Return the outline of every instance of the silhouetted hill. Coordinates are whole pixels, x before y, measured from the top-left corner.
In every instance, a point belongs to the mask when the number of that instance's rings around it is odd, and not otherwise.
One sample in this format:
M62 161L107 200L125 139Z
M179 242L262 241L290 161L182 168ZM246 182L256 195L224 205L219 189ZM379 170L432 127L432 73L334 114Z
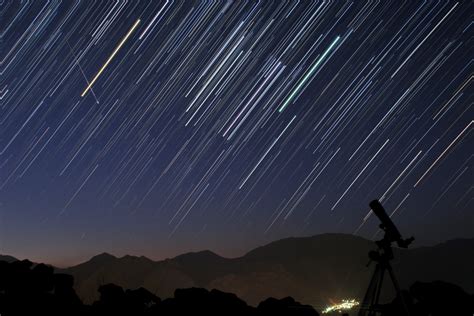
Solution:
M101 316L105 315L126 316L132 315L137 316L198 315L219 316L223 315L234 316L319 316L312 305L302 304L291 297L279 298L270 297L260 302L257 307L250 306L235 294L214 289L210 290L194 287L174 290L174 296L163 300L143 287L135 289L125 289L113 283L102 284L97 290L99 297L91 304L84 304L77 295L74 289L74 277L68 274L56 273L53 267L42 264L35 264L27 260L9 262L0 261L0 314L7 316L41 315L60 316ZM385 304L376 307L382 316L400 316L406 308L411 316L471 316L474 312L474 296L467 293L458 286L447 282L437 281L433 282L416 282L402 293L404 300L403 305L398 295ZM120 259L135 261L140 258L126 256ZM100 263L102 256L92 260Z
M89 263L103 263L107 262L111 260L117 259L118 258L108 253L104 252L91 258L88 262Z
M18 259L14 257L6 255L0 255L0 261L11 262L17 261Z
M300 238L288 238L274 242L251 251L241 258L237 259L238 267L233 275L228 275L214 280L209 286L221 289L226 289L238 295L252 304L262 300L266 296L282 298L293 292L292 296L319 307L328 304L328 298L336 299L362 296L369 276L369 270L364 267L367 262L367 253L372 247L372 243L362 238L351 235L337 234L326 234L316 236Z
M80 297L86 302L89 303L97 299L98 295L97 291L91 289L96 289L100 286L109 283L114 283L124 287L134 289L145 285L149 289L153 287L153 283L156 278L153 272L156 268L157 263L147 258L143 257L126 256L119 258L109 254L103 253L92 258L88 261L71 268L59 270L64 273L68 273L73 275L76 281L75 288ZM150 276L150 281L145 279Z
M258 308L252 307L232 293L227 293L214 289L210 291L200 288L175 289L173 297L162 300L151 292L141 287L137 289L125 289L115 284L110 283L102 285L96 290L100 297L91 304L83 304L73 288L74 278L68 274L55 273L54 268L43 264L34 264L28 260L10 262L0 261L0 314L7 316L43 315L56 316L102 316L106 315L123 316L145 316L198 315L219 316L223 315L234 316L319 316L312 306L302 304L289 297L282 299L269 298L260 304ZM92 260L99 263L104 256L97 257ZM135 260L135 258L128 256L124 260Z
M319 310L331 300L353 297L361 298L365 291L374 266L366 267L368 261L367 252L375 248L373 242L356 236L343 234L324 234L310 237L283 239L255 249L240 258L227 259L209 251L184 254L171 259L156 262L144 257L127 256L120 258L107 254L101 254L84 263L61 271L72 274L75 279L75 288L80 297L88 303L98 298L97 288L103 284L114 283L125 288L133 289L143 287L161 298L172 297L176 288L200 287L234 293L248 303L255 306L268 297L283 298L291 295L298 301L313 305ZM416 281L427 282L441 280L459 285L469 293L474 293L474 239L458 239L434 246L406 249L396 249L393 267L403 287L407 288ZM393 292L385 291L386 297L393 297ZM387 281L388 290L392 289Z
M415 279L419 281L426 282L437 280L443 280L460 286L466 291L470 293L474 293L474 239L455 239L437 245L433 247L426 247L414 248L407 251L403 251L395 266L404 273L399 273L399 277L402 284L411 284Z
M169 263L182 271L187 275L198 285L203 285L207 284L216 278L223 276L234 271L233 266L234 268L233 260L231 259L224 258L210 251L204 251L196 252L184 254L168 260Z

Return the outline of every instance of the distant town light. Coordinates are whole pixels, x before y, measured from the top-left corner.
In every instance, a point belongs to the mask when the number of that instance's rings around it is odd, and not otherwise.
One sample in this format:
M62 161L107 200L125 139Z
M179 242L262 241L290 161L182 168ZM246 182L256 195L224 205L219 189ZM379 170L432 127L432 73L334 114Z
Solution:
M335 304L331 306L326 307L322 312L324 314L336 311L340 311L349 310L353 308L354 306L358 306L359 304L359 302L354 299L349 299L345 300L342 300L342 302L338 304Z

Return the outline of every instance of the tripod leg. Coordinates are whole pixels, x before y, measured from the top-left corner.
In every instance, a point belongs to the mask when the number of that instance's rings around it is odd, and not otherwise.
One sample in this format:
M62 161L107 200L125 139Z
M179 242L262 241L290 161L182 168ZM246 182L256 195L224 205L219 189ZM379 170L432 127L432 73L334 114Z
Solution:
M372 309L377 300L378 293L380 292L381 284L381 280L383 277L383 270L379 263L377 264L374 271L372 276L368 287L363 300L359 311L358 316L375 316L375 311Z
M396 292L400 299L405 315L402 316L409 316L410 314L408 310L408 307L403 296L403 294L401 290L392 268L389 263L387 266L387 269L391 278L393 284L395 288Z
M380 268L380 278L378 286L375 297L375 299L372 306L378 306L379 302L380 295L382 288L384 276L385 268L386 267L382 266ZM374 314L375 316L375 313Z

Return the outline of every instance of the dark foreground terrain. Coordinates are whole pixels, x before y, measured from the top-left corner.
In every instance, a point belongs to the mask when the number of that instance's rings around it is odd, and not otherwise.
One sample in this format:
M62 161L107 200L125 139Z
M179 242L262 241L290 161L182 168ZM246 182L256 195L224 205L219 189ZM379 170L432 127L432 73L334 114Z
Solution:
M144 288L125 290L115 284L106 284L98 287L99 299L89 305L83 304L74 290L74 278L70 274L54 273L54 268L43 264L34 264L27 260L9 262L0 260L0 312L1 316L34 315L169 315L279 315L311 316L320 315L312 306L300 304L290 297L281 299L269 298L259 303L257 307L250 306L234 294L222 292L214 289L210 291L200 288L176 289L173 297L162 300ZM417 282L411 286L409 291L404 293L412 316L472 316L474 312L474 296L466 293L458 286L440 281L428 283ZM395 298L392 303L382 306L384 316L400 315L399 299Z
M335 301L352 298L362 300L375 265L366 268L369 251L375 248L374 242L357 236L345 234L324 234L309 237L289 238L276 241L250 251L242 257L228 259L208 251L184 254L173 258L160 261L153 261L145 257L126 256L119 258L109 254L101 254L83 263L58 272L74 275L76 292L84 303L90 304L99 299L98 287L107 283L113 283L125 288L133 289L142 287L162 298L173 297L175 289L195 287L234 293L250 305L256 306L268 297L282 298L290 296L296 300L313 306L320 310L329 304L329 298ZM458 285L469 293L474 293L474 239L457 239L429 247L417 247L417 241L408 249L395 248L395 259L392 264L402 288L408 288L417 281L430 282L439 280ZM383 301L389 301L394 297L393 286L386 281L383 293Z

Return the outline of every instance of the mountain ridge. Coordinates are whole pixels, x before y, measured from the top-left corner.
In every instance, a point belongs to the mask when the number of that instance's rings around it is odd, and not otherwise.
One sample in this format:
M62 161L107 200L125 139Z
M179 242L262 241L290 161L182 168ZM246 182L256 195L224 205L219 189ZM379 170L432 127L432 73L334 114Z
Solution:
M143 258L155 262L161 262L165 261L202 253L210 253L220 258L230 260L238 259L246 256L250 253L273 244L288 240L295 240L315 238L322 236L349 236L372 243L374 250L376 247L374 242L363 237L355 235L342 233L325 233L315 235L299 237L288 237L273 241L263 245L257 246L240 256L236 257L225 257L211 250L203 249L205 250L191 251L171 257L160 259L153 259L143 255L131 255L127 254L120 256L107 252L103 252L93 256L86 260L73 265L67 266L63 268L57 268L60 270L66 270L80 265L90 261L95 258L108 257L115 259L121 259L125 257L138 258ZM416 246L416 239L414 245L410 247L410 250L430 248L441 246L448 243L456 242L463 242L474 243L474 238L454 238L431 245L426 245ZM13 256L4 254L0 254L0 261L21 260ZM52 266L54 266L54 264L45 263ZM401 248L394 248L397 249Z
M292 237L278 240L251 250L242 256L235 258L226 258L208 250L187 253L163 260L155 261L143 256L133 256L127 255L119 257L106 253L99 254L80 264L58 271L71 274L75 277L75 288L80 297L88 303L98 298L96 290L101 284L112 283L131 289L142 287L163 298L172 296L176 288L200 287L234 293L250 304L255 304L269 296L280 298L290 296L319 308L327 304L331 300L363 296L374 266L367 268L368 252L377 248L372 241L355 235L333 233L304 237ZM415 281L428 281L441 280L457 284L469 292L474 292L474 239L453 239L433 246L412 247L408 249L395 248L394 269L403 287L407 287ZM387 296L392 295L390 287L387 287ZM451 265L456 269L447 269Z

